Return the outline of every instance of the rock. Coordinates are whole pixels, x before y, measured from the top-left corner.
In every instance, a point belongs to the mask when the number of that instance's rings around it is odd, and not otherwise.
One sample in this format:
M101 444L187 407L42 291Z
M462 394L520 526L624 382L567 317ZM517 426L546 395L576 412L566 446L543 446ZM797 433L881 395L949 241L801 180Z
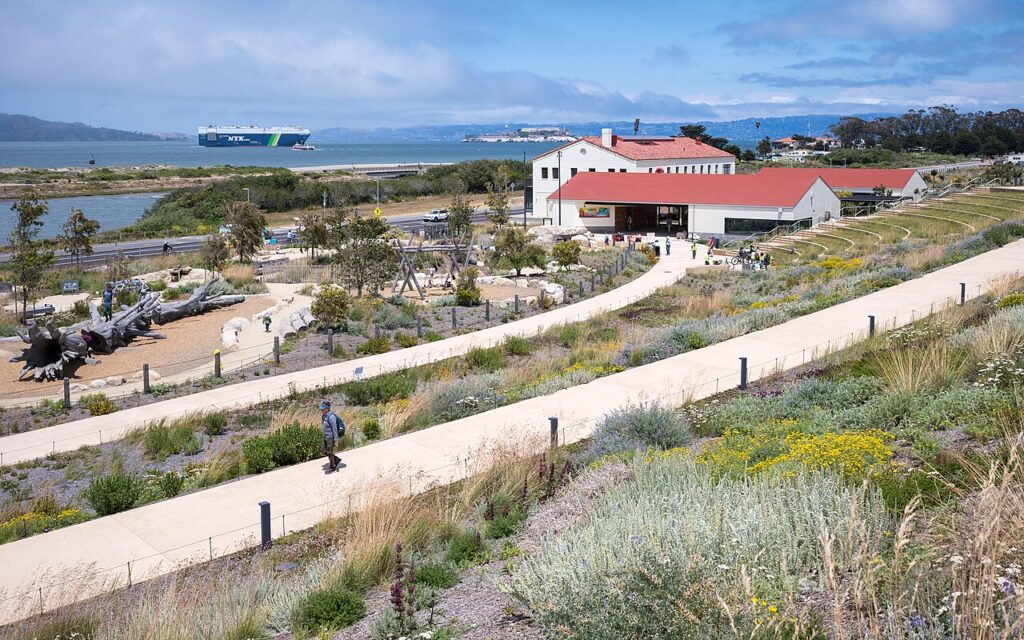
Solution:
M577 242L584 246L590 246L591 241L591 237L583 234L577 234L573 236L570 239Z
M545 296L550 296L554 303L559 304L564 303L565 294L563 285L556 283L547 283L544 287Z
M88 391L89 387L82 384L76 383L70 385L69 389L71 393L79 393Z
M94 390L99 389L103 389L107 387L106 381L102 379L98 379L93 381L89 384L89 388Z
M154 370L150 369L150 378L151 382L154 381L161 379L161 374L160 374Z
M282 572L287 572L295 570L298 566L298 564L294 562L280 562L275 567L275 571Z
M249 319L241 317L233 317L222 326L222 332L229 328L235 331L241 331L252 323Z
M237 348L238 344L238 339L236 331L227 327L226 326L222 331L221 337L222 347L224 350Z
M511 279L506 277L494 276L489 284L496 286L516 286L516 282Z
M125 378L121 376L113 376L105 379L106 386L111 387L115 387L120 386L125 383Z

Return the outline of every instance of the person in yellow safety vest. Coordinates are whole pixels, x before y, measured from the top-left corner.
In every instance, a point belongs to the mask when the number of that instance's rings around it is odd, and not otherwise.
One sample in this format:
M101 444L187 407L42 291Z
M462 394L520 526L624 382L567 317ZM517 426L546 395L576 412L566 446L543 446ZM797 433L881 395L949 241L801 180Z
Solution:
M697 246L695 242L691 244L691 248L692 258L696 260L697 250Z

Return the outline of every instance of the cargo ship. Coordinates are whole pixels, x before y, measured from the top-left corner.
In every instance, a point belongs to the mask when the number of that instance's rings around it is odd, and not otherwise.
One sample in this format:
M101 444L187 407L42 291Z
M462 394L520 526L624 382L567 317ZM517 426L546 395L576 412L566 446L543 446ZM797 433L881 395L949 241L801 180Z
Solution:
M219 126L198 127L198 145L206 147L255 146L284 147L291 147L295 145L304 145L310 134L310 130L294 127Z

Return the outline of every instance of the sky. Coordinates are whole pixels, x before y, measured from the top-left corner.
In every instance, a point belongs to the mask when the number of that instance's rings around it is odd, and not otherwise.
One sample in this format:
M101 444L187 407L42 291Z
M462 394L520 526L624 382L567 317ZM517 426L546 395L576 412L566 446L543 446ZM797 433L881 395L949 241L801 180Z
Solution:
M189 131L206 124L246 124L360 128L503 122L558 123L640 119L649 122L730 119L787 115L896 112L948 103L970 111L1024 106L1024 0L793 0L533 2L445 1L202 1L146 2L4 0L0 34L0 112L149 132Z

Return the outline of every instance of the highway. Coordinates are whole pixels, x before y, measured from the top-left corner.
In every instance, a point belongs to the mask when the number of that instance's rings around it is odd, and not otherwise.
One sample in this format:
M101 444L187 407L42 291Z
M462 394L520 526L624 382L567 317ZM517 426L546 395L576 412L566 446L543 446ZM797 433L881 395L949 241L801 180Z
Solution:
M92 266L105 263L120 252L129 257L147 257L162 254L164 241L169 243L175 253L193 253L199 251L207 236L203 235L181 236L183 237L134 240L93 245L93 255L81 257L82 266ZM428 224L423 221L423 213L388 217L389 224L407 233L416 234ZM287 235L289 230L297 231L297 227L281 227L272 230L273 237L283 246L288 246ZM70 266L76 263L75 258L61 250L55 252L57 266ZM481 222L487 218L484 208L478 208L471 218L475 222ZM510 209L509 217L522 216L523 207ZM11 256L5 253L0 255L0 265L10 261Z

